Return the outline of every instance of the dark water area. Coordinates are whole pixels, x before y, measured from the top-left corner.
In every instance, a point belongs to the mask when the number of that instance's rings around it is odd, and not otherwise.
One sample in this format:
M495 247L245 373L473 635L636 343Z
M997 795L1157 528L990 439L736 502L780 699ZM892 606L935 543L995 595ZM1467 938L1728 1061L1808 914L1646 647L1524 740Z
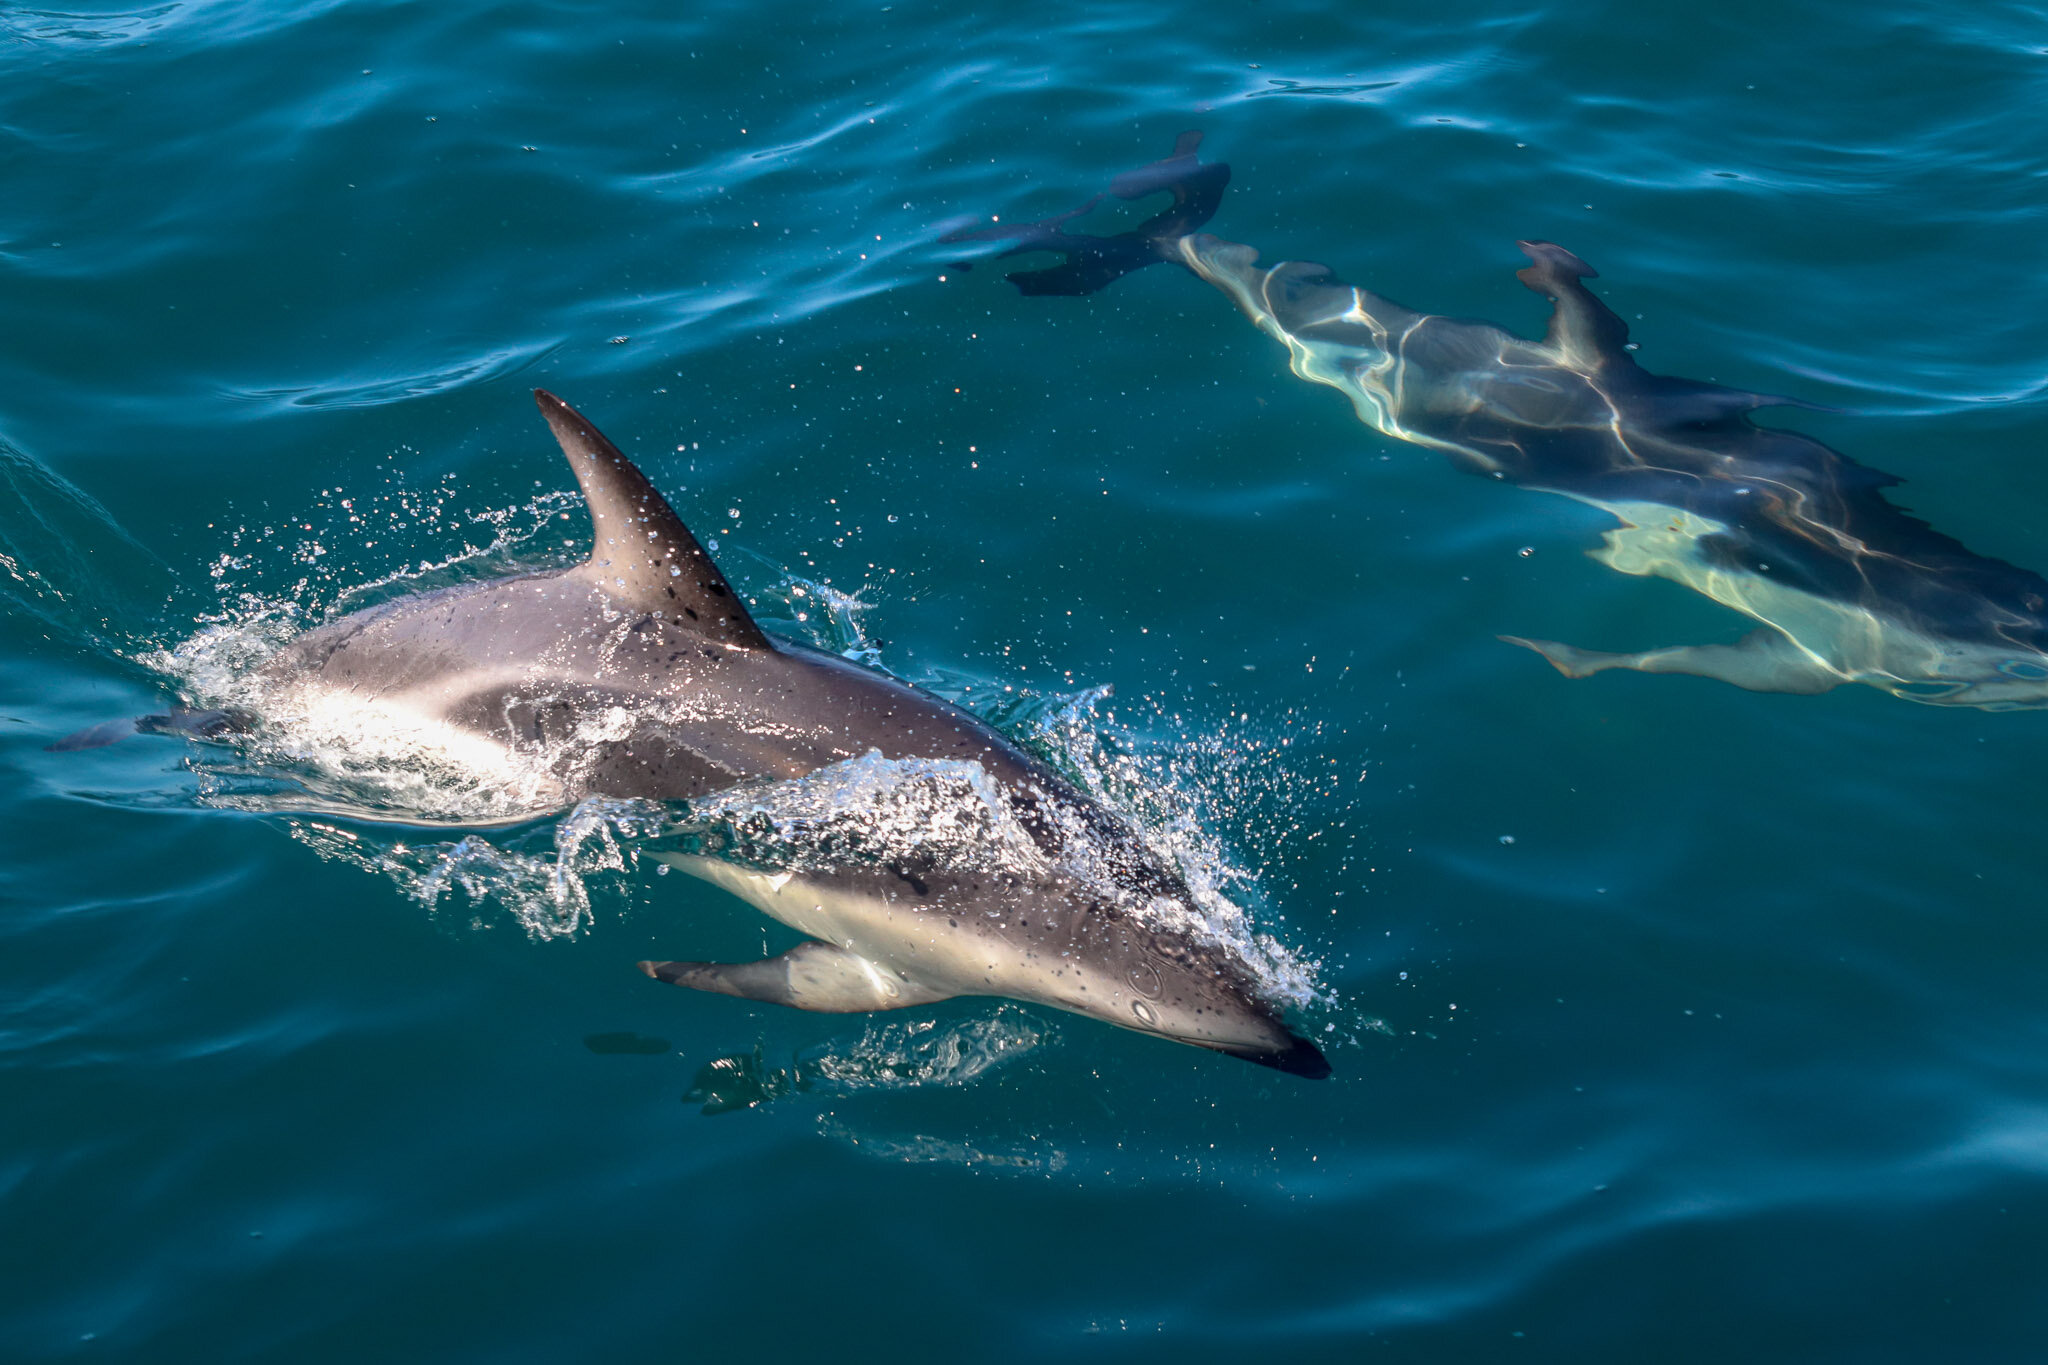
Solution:
M2040 873L2048 717L1914 705L1863 687L1797 697L1625 672L1567 681L1499 633L1620 650L1737 639L1748 623L1672 583L1619 575L1583 557L1608 524L1595 509L1474 478L1367 429L1207 287L1167 267L1083 299L1025 299L938 236L970 220L1062 212L1197 126L1235 173L1215 228L1423 308L1541 334L1545 304L1515 283L1518 237L1557 240L1588 260L1651 370L1799 397L1832 410L1767 414L1907 483L1889 496L1981 553L2048 572L2047 14L2039 5L702 6L173 1L0 12L0 1205L0 1357L10 1361L886 1359L2038 1361L2048 1349L2048 923ZM397 796L159 735L69 754L44 747L80 726L175 706L306 622L417 586L569 562L587 525L528 391L540 385L578 404L648 470L768 620L961 698L1070 765L1127 753L1122 803L1283 948L1296 1025L1322 1042L1337 1074L1315 1084L1034 1006L971 998L880 1016L807 1014L656 986L633 970L642 957L754 958L794 940L724 890L659 871L601 811L508 824L422 817Z

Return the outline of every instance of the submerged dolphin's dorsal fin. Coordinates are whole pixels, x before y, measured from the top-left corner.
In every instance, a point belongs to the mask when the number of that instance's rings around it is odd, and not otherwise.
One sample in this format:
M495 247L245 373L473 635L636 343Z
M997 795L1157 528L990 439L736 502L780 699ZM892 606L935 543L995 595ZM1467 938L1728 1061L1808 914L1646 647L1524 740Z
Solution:
M1581 282L1586 278L1597 278L1599 273L1569 250L1548 241L1526 240L1516 243L1533 263L1517 272L1517 278L1530 289L1554 301L1555 307L1545 340L1569 364L1587 374L1623 375L1652 395L1655 421L1667 425L1709 425L1726 422L1765 406L1791 406L1823 411L1831 410L1802 400L1651 374L1642 371L1628 351L1628 325Z
M772 648L712 559L642 472L580 413L552 393L536 389L535 399L570 463L590 510L595 538L591 558L577 572L622 604L653 612L732 648L767 649Z
M1567 249L1549 241L1525 240L1516 243L1533 263L1517 272L1517 278L1527 287L1555 303L1545 342L1589 370L1613 363L1634 366L1624 348L1628 338L1627 324L1581 283L1584 278L1598 278L1598 272Z

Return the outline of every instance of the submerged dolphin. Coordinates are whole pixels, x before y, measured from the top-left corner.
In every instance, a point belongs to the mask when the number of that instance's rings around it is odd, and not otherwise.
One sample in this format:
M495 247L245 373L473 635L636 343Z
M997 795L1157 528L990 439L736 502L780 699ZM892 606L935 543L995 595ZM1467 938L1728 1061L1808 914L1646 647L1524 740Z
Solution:
M1022 831L1040 856L1022 866L965 866L927 858L767 872L681 851L660 856L733 892L812 939L777 957L749 963L644 962L647 975L681 986L816 1011L879 1011L974 994L1030 1000L1312 1078L1330 1074L1320 1050L1289 1031L1240 954L1195 931L1191 890L1115 816L973 714L843 658L765 635L701 545L643 474L580 414L550 393L535 391L541 411L570 461L595 525L591 558L569 570L488 580L404 597L342 617L300 636L264 666L270 683L422 735L470 764L544 767L544 796L559 805L590 795L671 800L705 797L750 779L793 779L848 759L935 760L962 774L999 819ZM205 712L154 718L164 730L244 723L239 713Z
M1072 216L952 235L948 240L1010 240L1002 256L1045 249L1066 256L1063 265L1008 275L1026 295L1089 293L1144 265L1175 261L1227 294L1258 327L1286 346L1294 373L1345 393L1364 422L1387 435L1445 452L1459 467L1526 487L1565 495L1609 512L1618 523L1592 557L1621 572L1672 579L1762 623L1739 643L1606 653L1506 635L1502 639L1537 651L1570 678L1616 668L1714 677L1756 691L1816 693L1855 681L1916 701L2000 710L2048 707L2048 579L1973 551L1891 504L1880 491L1899 482L1798 433L1755 426L1752 410L1794 401L1648 373L1628 353L1626 324L1582 283L1597 272L1566 249L1543 240L1518 243L1531 262L1516 278L1556 305L1544 339L1532 342L1486 323L1422 314L1337 279L1327 267L1296 261L1260 268L1255 249L1197 231L1217 207L1228 167L1196 162L1199 134L1183 134L1170 158L1120 180L1134 194L1172 188L1175 203L1133 230L1101 238L1065 230Z

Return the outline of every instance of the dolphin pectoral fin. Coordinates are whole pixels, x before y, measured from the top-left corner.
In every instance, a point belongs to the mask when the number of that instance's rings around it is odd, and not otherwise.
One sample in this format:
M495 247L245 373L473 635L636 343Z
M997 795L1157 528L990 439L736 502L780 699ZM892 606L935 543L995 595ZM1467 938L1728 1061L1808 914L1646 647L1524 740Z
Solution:
M1651 673L1682 674L1718 679L1752 691L1811 695L1827 691L1847 680L1773 628L1762 628L1733 645L1682 646L1631 653L1610 653L1583 649L1555 642L1503 635L1499 639L1537 652L1568 678L1583 678L1598 672L1618 668Z
M776 957L740 964L642 961L639 965L648 976L677 986L818 1012L866 1012L901 1008L950 998L947 992L937 990L844 949L813 940Z
M1605 669L1620 667L1628 668L1639 667L1633 661L1641 656L1587 650L1553 641L1539 640L1502 634L1496 637L1500 641L1535 651L1567 678L1583 678Z

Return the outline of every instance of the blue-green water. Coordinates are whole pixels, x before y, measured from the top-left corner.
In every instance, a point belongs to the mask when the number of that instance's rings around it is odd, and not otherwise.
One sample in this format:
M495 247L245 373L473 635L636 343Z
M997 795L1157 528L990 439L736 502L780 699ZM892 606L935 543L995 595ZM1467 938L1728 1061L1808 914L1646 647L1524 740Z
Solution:
M1119 1358L1476 1360L2040 1360L2048 1340L2048 931L2039 870L2048 720L1908 705L1866 689L1767 697L1696 679L1614 674L1568 683L1497 632L1619 649L1734 638L1744 626L1696 596L1587 562L1600 519L1373 436L1201 284L1162 268L1086 300L1027 300L933 239L958 214L1057 212L1198 125L1237 175L1215 226L1427 309L1540 328L1513 239L1554 238L1593 261L1650 367L1842 408L1783 419L1910 483L1893 496L1981 552L2048 570L2047 12L2025 4L1028 6L272 3L196 0L120 8L0 9L0 764L0 1357L172 1361ZM554 821L484 831L379 822L359 780L150 737L83 754L42 747L84 724L153 710L352 590L561 562L584 526L526 391L541 383L581 406L644 463L773 619L963 695L1072 764L1125 751L1156 793L1126 800L1315 976L1299 1023L1327 1043L1338 1076L1316 1085L1033 1007L967 1000L875 1019L806 1015L658 987L632 970L642 956L750 957L788 940L735 899L589 837L558 884ZM861 595L852 619L794 621L806 581ZM720 1084L756 1106L707 1116L700 1068L759 1054Z

